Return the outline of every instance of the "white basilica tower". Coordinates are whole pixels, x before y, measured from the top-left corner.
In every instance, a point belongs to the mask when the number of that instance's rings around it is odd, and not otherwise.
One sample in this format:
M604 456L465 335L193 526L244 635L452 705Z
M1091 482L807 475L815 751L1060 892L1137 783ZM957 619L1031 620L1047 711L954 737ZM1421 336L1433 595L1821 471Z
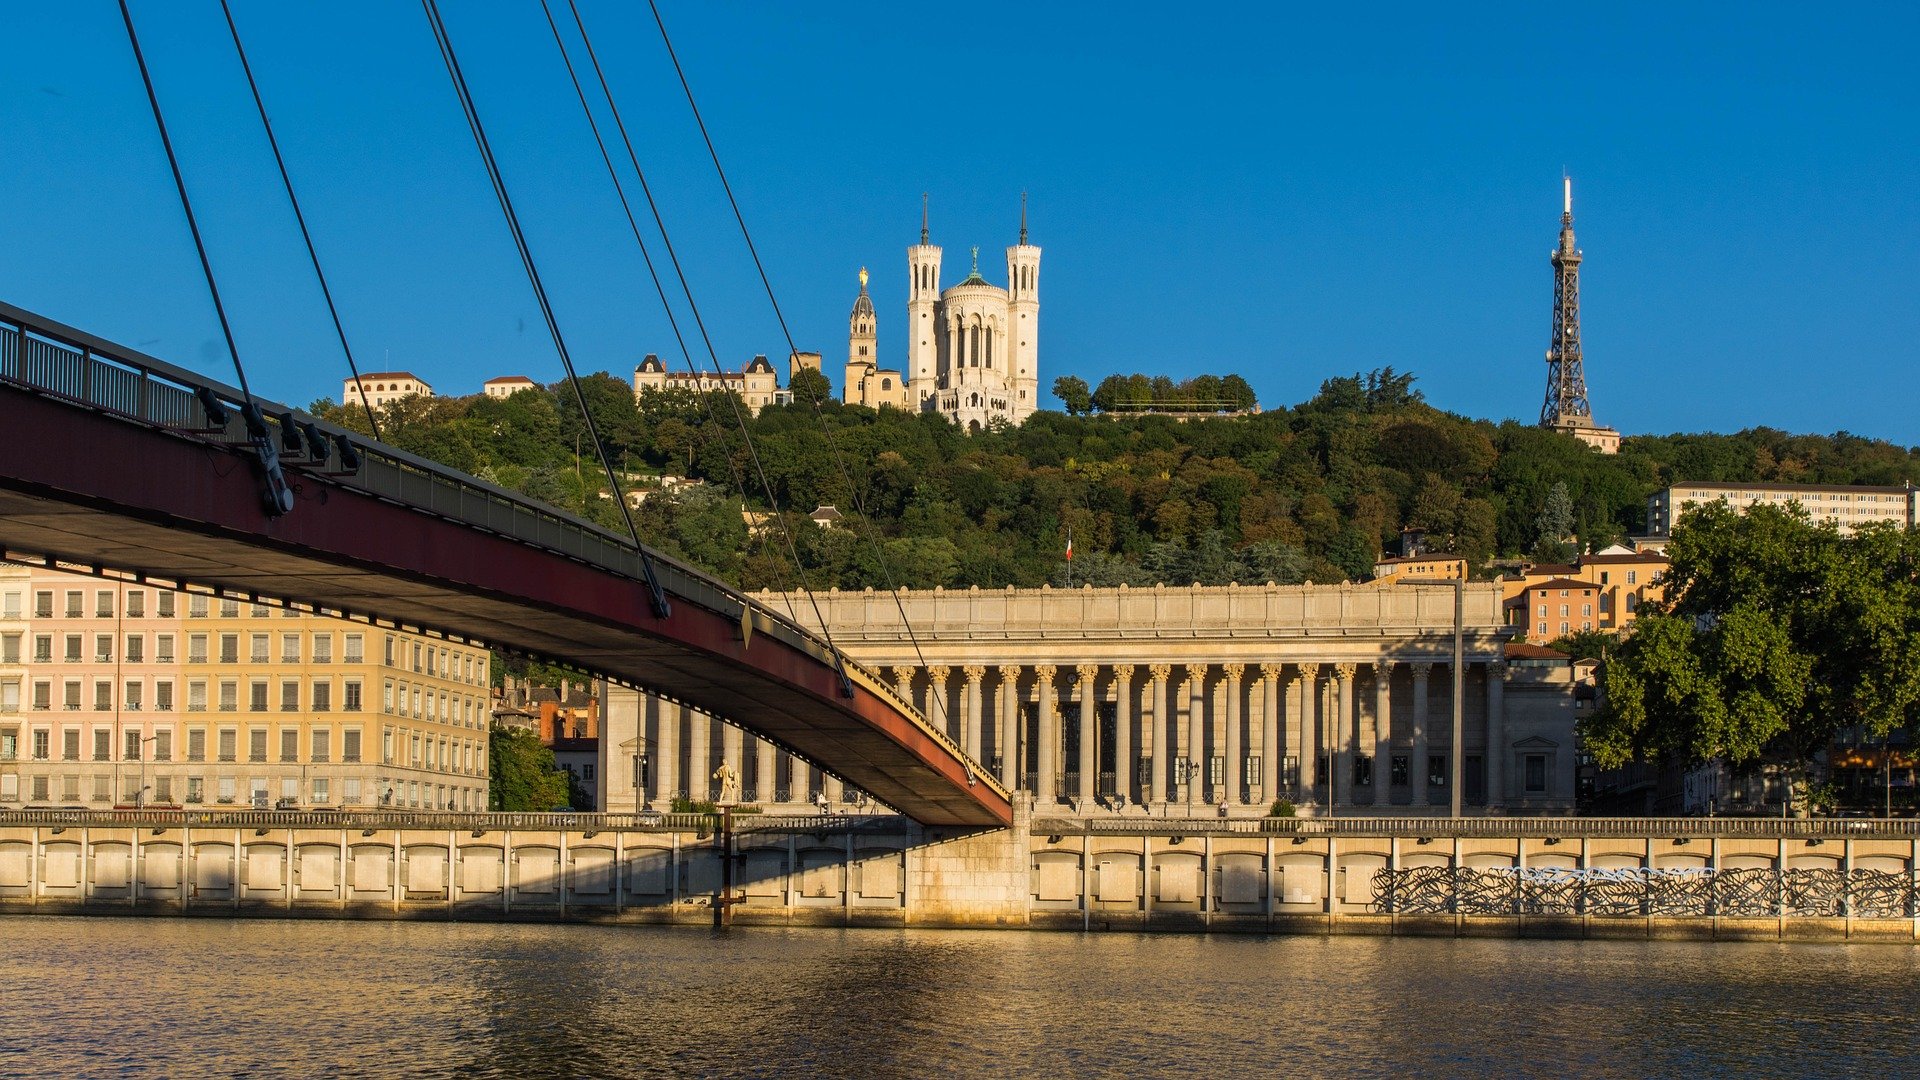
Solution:
M940 289L941 248L931 244L924 202L921 242L908 249L910 280L908 311L909 332L907 369L910 408L944 414L972 433L983 429L996 419L1017 425L1036 409L1038 396L1038 279L1041 248L1027 243L1025 198L1023 194L1019 243L1006 249L1009 288L1001 288L986 281L979 273L977 247L969 276L949 289Z

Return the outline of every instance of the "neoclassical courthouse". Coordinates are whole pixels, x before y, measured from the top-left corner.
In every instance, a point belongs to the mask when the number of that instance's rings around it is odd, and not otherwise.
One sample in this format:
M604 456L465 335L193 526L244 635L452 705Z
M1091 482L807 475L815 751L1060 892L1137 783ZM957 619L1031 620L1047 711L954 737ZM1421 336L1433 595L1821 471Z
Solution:
M944 414L972 433L997 420L1018 425L1037 408L1039 379L1037 365L1040 247L1028 244L1024 196L1018 244L1006 248L1007 289L989 283L979 274L978 247L974 248L971 274L952 287L941 289L942 248L931 243L924 207L920 244L908 247L909 297L907 316L907 362L904 370L879 367L878 322L867 288L867 271L860 270L860 291L849 318L849 351L843 384L845 401L877 407L884 405Z
M1294 799L1306 813L1445 813L1457 776L1467 813L1553 813L1572 809L1575 783L1574 674L1565 655L1508 643L1498 585L1471 583L1464 590L1463 706L1457 747L1452 714L1453 590L1413 585L1261 586L929 591L816 593L821 619L803 594L762 594L758 599L812 629L824 628L849 657L884 676L1008 787L1031 792L1038 812L1262 815L1276 798ZM608 811L663 805L674 793L706 798L720 791L716 771L732 768L743 799L773 806L860 800L771 745L670 702L629 694L609 704L601 762ZM647 790L633 789L645 753Z

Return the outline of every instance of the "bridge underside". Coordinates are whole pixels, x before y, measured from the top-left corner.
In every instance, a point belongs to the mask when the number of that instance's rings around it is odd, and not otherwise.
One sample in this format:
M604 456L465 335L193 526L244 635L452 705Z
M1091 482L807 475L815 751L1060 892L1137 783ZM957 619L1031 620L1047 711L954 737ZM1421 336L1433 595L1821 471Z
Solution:
M781 744L925 825L1000 826L1012 820L1008 801L973 781L968 765L887 701L859 684L847 698L832 666L766 632L743 641L738 619L676 595L667 618L653 616L643 584L573 559L367 494L307 473L296 477L297 506L284 517L267 516L252 453L162 431L0 384L0 548L16 552L322 607L555 658L645 688L725 719Z

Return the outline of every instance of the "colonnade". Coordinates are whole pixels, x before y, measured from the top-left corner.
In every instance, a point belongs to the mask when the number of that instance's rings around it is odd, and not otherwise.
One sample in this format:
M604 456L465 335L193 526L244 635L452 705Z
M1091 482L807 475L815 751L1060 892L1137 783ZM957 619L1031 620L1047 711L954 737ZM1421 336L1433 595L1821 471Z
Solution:
M1502 755L1487 748L1506 746L1505 662L1470 660L1466 669L1462 747L1453 747L1451 676L1447 663L1385 659L1370 662L990 664L881 668L898 692L1010 789L1033 791L1038 808L1066 805L1082 813L1144 808L1171 813L1264 813L1277 798L1316 808L1445 808L1458 781L1467 806L1497 805L1506 786ZM720 795L722 766L732 768L741 800L793 804L858 800L861 796L762 740L672 703L647 699L642 721L652 767L645 799L663 804L677 793L705 799Z

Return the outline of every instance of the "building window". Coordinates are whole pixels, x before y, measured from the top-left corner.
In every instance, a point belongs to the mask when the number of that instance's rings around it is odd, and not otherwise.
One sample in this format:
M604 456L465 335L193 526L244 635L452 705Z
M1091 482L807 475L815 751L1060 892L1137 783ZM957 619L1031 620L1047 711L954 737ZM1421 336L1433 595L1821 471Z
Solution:
M265 712L268 707L268 684L263 680L256 680L249 683L249 711L256 712Z
M296 634L282 634L282 656L281 663L286 664L294 664L299 662L300 656L300 636Z
M312 661L317 664L331 663L333 638L330 633L315 633L312 639Z
M195 728L188 731L187 744L187 760L191 762L203 762L206 758L206 733L204 729Z
M281 732L280 761L285 762L293 762L298 760L298 730L294 728L283 728Z
M96 592L96 617L103 618L112 618L114 613L114 593L110 590L101 590Z
M312 702L312 710L317 713L331 711L331 683L324 681L316 681L311 688Z
M266 664L269 660L270 643L268 634L251 634L250 639L250 662L257 664Z
M331 737L330 729L324 728L314 728L310 734L311 748L310 760L315 763L327 763L330 759L331 753L330 749Z
M173 618L176 610L176 603L174 594L170 592L156 592L156 613L159 618Z
M53 591L35 591L34 617L41 619L48 619L53 617Z
M220 639L219 661L224 664L238 663L238 634L221 634Z
M249 730L249 761L254 762L267 762L268 750L268 734L265 728L254 728Z
M174 684L169 681L160 681L155 683L155 711L170 712L173 708L173 696Z
M65 616L70 619L77 619L83 617L83 594L77 590L68 590L65 595Z
M297 712L299 708L299 685L297 681L286 680L281 683L280 706L280 712Z
M1547 754L1527 754L1524 760L1524 791L1529 794L1544 794L1547 790Z
M125 611L126 616L130 618L144 618L144 603L145 593L141 590L131 590L126 594Z
M139 634L128 634L125 645L125 659L127 663L132 664L144 663L144 636Z
M111 730L100 728L94 730L93 751L93 761L111 761Z
M361 731L357 728L343 729L342 736L342 750L341 761L348 763L359 763L361 756Z
M1446 755L1428 755L1428 786L1445 787L1448 781L1448 767Z
M362 684L358 681L349 681L343 684L343 710L350 712L358 712L362 710Z
M209 613L209 599L203 595L189 595L188 614L189 618L207 618Z
M113 656L113 636L105 634L95 635L95 663L111 663Z
M1626 583L1629 585L1637 584L1637 571L1629 570L1627 573Z
M345 635L344 650L344 659L346 663L355 664L364 662L363 645L363 635L358 633L349 633Z

